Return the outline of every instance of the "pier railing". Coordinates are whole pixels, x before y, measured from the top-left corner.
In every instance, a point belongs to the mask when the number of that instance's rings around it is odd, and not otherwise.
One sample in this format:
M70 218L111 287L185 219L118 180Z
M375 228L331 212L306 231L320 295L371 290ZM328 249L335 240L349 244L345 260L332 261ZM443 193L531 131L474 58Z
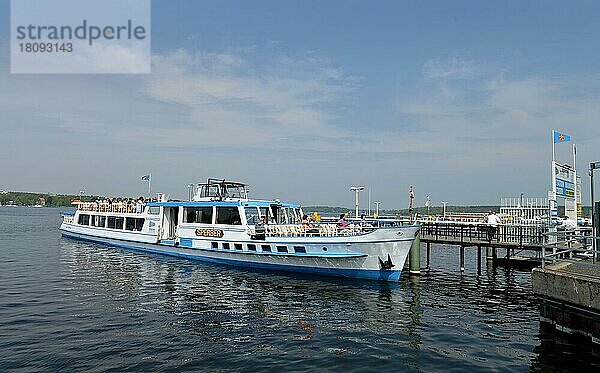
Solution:
M600 267L598 245L600 242L600 236L592 236L590 228L572 231L554 232L548 232L543 235L547 238L546 242L542 247L542 269L547 263L564 262L578 263Z
M480 243L485 242L499 244L510 244L523 247L528 246L542 246L546 240L544 233L548 232L548 227L540 225L501 224L497 226L492 235L491 230L493 229L490 225L483 223L436 221L424 221L419 223L422 226L421 233L422 238L441 242L445 241L455 243Z

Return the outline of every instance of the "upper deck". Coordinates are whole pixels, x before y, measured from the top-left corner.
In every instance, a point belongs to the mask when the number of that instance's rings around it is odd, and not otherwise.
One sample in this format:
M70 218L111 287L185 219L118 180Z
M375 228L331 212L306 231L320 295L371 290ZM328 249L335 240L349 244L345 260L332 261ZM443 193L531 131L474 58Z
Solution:
M235 200L248 200L248 191L245 184L237 182L227 181L223 179L219 179L209 178L206 183L192 184L188 185L188 199L191 201L212 201Z

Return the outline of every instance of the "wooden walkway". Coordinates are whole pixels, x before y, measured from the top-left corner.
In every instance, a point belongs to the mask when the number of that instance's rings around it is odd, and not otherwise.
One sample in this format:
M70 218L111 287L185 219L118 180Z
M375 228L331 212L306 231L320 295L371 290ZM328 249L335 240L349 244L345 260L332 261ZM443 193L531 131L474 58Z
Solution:
M538 226L512 225L500 225L491 241L488 237L490 227L486 224L438 221L434 222L420 222L422 227L421 232L421 241L429 244L433 243L440 244L455 245L463 247L474 247L501 248L540 251L547 238L543 235L548 231L548 227Z

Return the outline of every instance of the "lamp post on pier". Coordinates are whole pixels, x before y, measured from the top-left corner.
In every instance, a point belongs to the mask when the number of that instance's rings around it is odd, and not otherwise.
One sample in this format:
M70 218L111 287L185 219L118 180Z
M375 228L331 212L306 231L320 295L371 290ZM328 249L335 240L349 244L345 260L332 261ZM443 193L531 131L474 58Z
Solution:
M379 217L379 206L381 202L379 201L374 201L375 205L376 205L376 209L375 216L378 217Z
M351 186L350 189L351 190L355 192L355 218L357 218L358 220L359 214L359 195L360 191L364 190L364 186Z
M443 205L443 216L445 219L446 215L446 205L450 202L446 201L441 201L441 202Z

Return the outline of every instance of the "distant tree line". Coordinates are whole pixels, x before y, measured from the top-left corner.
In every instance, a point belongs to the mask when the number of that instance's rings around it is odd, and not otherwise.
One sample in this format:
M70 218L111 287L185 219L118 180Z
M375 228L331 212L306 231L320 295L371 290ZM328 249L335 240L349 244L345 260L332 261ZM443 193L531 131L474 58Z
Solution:
M23 206L31 206L40 204L41 198L43 198L47 207L64 207L71 206L72 199L80 199L80 196L74 195L51 194L22 192L4 192L0 194L0 202L2 205L13 204ZM446 206L446 214L459 213L464 213L483 214L490 210L499 212L500 207L491 205L469 206ZM354 213L354 208L327 206L307 206L302 208L305 213L309 214L313 212L317 212L322 215L338 215L344 213ZM414 212L420 215L443 215L443 206L432 206L428 209L422 206L414 208ZM395 209L379 210L380 216L407 216L409 213L409 208L403 209ZM96 200L101 197L95 196L81 196L82 202L90 202ZM591 206L583 206L583 217L589 217L591 212ZM558 212L559 216L564 215L564 206L558 205ZM362 208L359 214L368 214L367 210ZM372 208L371 214L376 211Z
M45 206L50 207L62 207L71 206L72 200L81 198L79 196L73 195L45 194L41 193L19 192L6 192L0 194L0 202L2 205L13 204L23 206L33 206L41 203L42 199L45 201ZM84 196L80 199L85 202L89 202L98 198L95 196Z

